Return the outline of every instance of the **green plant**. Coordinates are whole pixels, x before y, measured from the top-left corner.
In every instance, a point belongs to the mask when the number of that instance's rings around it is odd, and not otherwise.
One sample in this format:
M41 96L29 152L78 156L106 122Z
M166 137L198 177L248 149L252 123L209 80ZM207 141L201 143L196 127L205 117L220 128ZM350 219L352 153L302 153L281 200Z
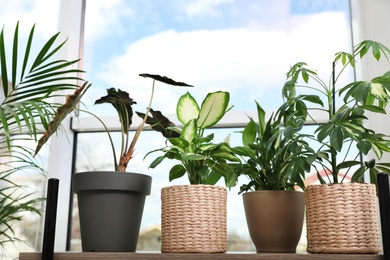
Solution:
M303 189L305 188L304 180L305 176L305 172L309 172L311 167L311 162L315 160L314 152L309 145L304 139L305 134L297 134L301 131L306 119L307 113L298 107L305 104L300 102L296 108L292 103L285 102L266 122L266 113L256 100L257 114L257 123L252 117L241 133L242 141L242 146L233 147L233 151L245 161L243 165L235 169L237 175L246 175L249 179L249 183L245 184L240 187L240 193L252 190L294 190L296 185Z
M122 139L119 162L116 155L115 147L109 132L103 121L94 115L104 126L109 137L112 149L115 168L115 171L126 171L128 163L133 156L134 149L140 135L143 130L146 123L153 125L153 129L160 132L165 136L175 135L175 134L166 127L175 125L162 115L160 111L154 111L151 107L154 94L155 84L155 80L171 85L185 87L193 87L190 85L182 82L178 82L164 76L144 73L139 76L153 79L152 89L149 104L145 114L139 112L135 112L143 119L141 123L135 132L132 141L129 142L129 136L130 127L132 123L133 111L132 105L137 104L129 95L126 91L116 90L113 88L107 89L107 95L95 101L95 104L109 103L116 109L121 125Z
M46 171L34 159L34 150L28 147L25 143L37 140L40 133L50 125L50 121L56 116L56 109L62 105L53 101L53 97L65 97L65 91L78 90L77 80L83 80L78 76L82 71L74 67L79 60L67 61L53 58L66 42L56 43L59 33L55 34L39 49L38 53L32 53L34 38L35 25L31 28L29 36L25 44L19 40L19 23L17 23L13 36L12 48L6 48L5 41L5 28L0 31L0 83L1 87L0 100L0 134L1 138L0 147L0 231L0 245L18 239L12 226L22 219L25 212L41 213L37 204L41 199L35 199L31 193L23 193L23 187L13 181L13 177L16 173L25 172L36 172L42 174Z
M160 164L165 158L176 160L180 162L172 167L169 173L169 180L171 181L187 174L190 184L208 184L213 185L223 176L227 187L233 187L236 183L236 176L232 167L229 166L229 162L238 162L240 161L235 155L227 142L213 143L214 133L206 134L206 129L213 126L218 123L221 119L231 108L229 105L230 95L228 92L219 91L208 93L200 107L192 95L188 92L180 97L177 104L176 111L178 120L183 124L183 128L167 128L180 133L180 136L167 138L168 146L151 151L147 155L154 152L163 152L164 154L158 157L150 164L150 168L154 168Z
M364 173L368 170L372 184L376 182L376 175L379 171L390 172L390 163L378 163L374 160L364 161L360 160L361 154L367 155L369 151L373 151L377 158L381 158L382 154L390 151L390 141L387 136L366 127L364 123L367 119L366 112L385 114L385 108L388 102L390 90L390 71L369 81L360 81L352 82L340 88L336 86L339 79L348 66L355 68L357 58L362 58L371 51L373 57L378 61L383 54L387 59L390 51L386 46L374 41L366 40L356 45L352 53L342 52L336 53L333 63L333 74L328 85L318 76L317 72L309 68L306 63L300 62L292 66L287 74L287 80L283 88L283 97L292 102L304 96L310 108L306 108L309 114L316 109L326 113L328 121L322 124L316 121L312 115L311 118L317 127L314 138L320 143L320 147L316 154L320 169L316 167L317 175L321 183L340 183L344 181L346 175L355 167L356 170L352 173L352 182L362 182ZM319 95L296 94L299 87L319 92ZM352 153L352 145L356 145L358 151L351 159L345 160ZM319 170L324 170L327 175L327 180L321 177ZM298 82L303 79L304 85ZM346 171L340 176L341 171ZM335 73L338 67L339 72Z

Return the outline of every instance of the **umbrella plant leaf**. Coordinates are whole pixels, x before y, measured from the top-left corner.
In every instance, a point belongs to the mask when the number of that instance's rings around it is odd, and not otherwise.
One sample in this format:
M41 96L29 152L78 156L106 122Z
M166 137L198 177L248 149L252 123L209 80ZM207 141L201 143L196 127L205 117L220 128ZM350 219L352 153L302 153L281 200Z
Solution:
M341 129L337 127L333 129L332 130L330 134L330 145L335 149L338 151L341 151L342 146L343 142L343 134Z

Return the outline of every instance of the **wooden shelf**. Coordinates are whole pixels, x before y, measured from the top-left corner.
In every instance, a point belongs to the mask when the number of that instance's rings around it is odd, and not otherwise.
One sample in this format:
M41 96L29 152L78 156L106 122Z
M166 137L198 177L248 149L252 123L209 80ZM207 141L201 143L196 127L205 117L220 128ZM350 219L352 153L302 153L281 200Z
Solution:
M246 253L232 253L214 254L192 253L188 254L170 253L93 253L88 252L84 253L76 252L67 252L65 253L55 253L53 260L70 260L68 259L76 260L99 259L141 259L139 260L147 259L188 259L192 260L207 259L213 260L214 259L251 259L284 260L305 260L309 259L320 260L334 259L341 260L384 260L384 255L364 254L284 254ZM41 253L29 253L20 253L19 260L41 260Z

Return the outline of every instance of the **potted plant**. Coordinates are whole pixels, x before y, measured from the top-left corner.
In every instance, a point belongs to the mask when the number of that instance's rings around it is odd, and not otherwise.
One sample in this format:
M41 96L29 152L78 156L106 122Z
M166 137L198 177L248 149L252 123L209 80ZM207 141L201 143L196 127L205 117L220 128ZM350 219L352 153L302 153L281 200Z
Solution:
M306 100L308 105L305 109L310 114L314 110L324 111L329 120L322 124L313 119L316 129L313 136L320 146L319 150L315 153L317 160L314 166L321 185L309 185L305 191L306 203L307 237L308 241L307 251L311 253L378 253L380 249L380 242L377 218L378 214L376 202L376 175L379 171L390 172L390 165L386 163L378 163L374 160L362 161L361 156L373 151L379 159L384 152L390 152L390 144L388 136L368 128L364 123L367 119L367 112L385 114L385 108L389 100L390 71L369 81L360 81L352 82L339 88L337 84L340 77L348 66L354 68L358 58L362 58L371 52L373 57L378 61L382 55L386 56L390 54L389 49L377 42L366 40L356 45L352 53L340 52L335 55L333 66L333 72L329 85L324 82L315 71L309 68L306 63L300 62L291 67L287 75L287 80L283 89L283 96L292 101L299 97L305 97L307 94L297 94L300 88L305 88L311 91L318 91L320 96ZM363 183L363 174L368 171L372 184ZM350 172L352 176L352 183L346 183L346 176ZM326 172L326 176L322 178L320 171ZM356 147L357 152L353 154L352 146Z
M303 138L304 134L298 134L305 122L307 114L287 102L282 105L266 122L266 113L257 101L257 123L254 118L249 118L249 122L241 133L242 139L242 146L233 147L233 151L242 158L245 163L236 169L236 174L246 176L250 182L241 186L240 191L243 195L244 207L249 233L258 253L295 253L301 235L304 217L304 185L305 172L310 172L310 164L316 158L311 154L314 152ZM301 101L298 105L305 105Z
M109 103L116 109L121 126L122 142L119 159L116 154L115 147L109 129L99 117L87 111L81 110L96 118L105 128L110 141L114 160L113 171L93 171L76 173L73 177L73 191L77 194L78 200L82 248L86 252L134 252L136 248L143 211L145 199L150 193L152 178L148 175L126 171L129 161L133 156L134 148L146 122L155 122L156 130L166 134L165 128L174 125L158 111L154 111L151 107L156 80L167 84L179 86L192 86L185 83L175 81L169 78L150 74L140 74L140 76L153 79L152 92L149 105L141 123L135 132L130 143L130 127L132 123L133 111L132 105L137 103L131 98L127 92L113 88L107 89L107 95L96 100L95 104ZM54 119L51 129L46 133L49 137L56 129L58 125ZM68 107L75 109L75 104L69 105L65 104L61 109ZM158 124L165 127L158 128Z
M34 150L29 147L28 143L36 141L39 136L49 124L50 120L56 115L56 108L61 105L53 101L53 97L65 97L67 92L78 89L77 81L82 80L79 75L82 71L74 68L78 60L68 61L54 58L66 41L57 43L58 32L41 46L36 46L35 37L35 25L32 25L27 41L23 43L19 37L19 21L13 33L12 47L7 49L5 37L5 30L4 26L0 33L0 84L1 88L0 101L0 134L2 138L0 144L1 169L0 180L1 185L0 192L0 247L6 247L6 243L21 240L16 231L18 223L23 220L26 213L34 213L41 214L40 205L44 198L38 198L36 193L26 192L26 187L14 180L15 175L25 172L32 174L45 174L45 170L34 157ZM31 51L36 47L37 52Z
M169 171L169 181L187 175L190 185L174 185L162 188L161 194L162 206L161 221L162 239L161 252L166 253L178 253L201 252L207 253L218 252L223 252L227 251L226 230L227 225L226 214L227 191L224 187L215 185L223 175L227 187L233 187L237 181L233 168L229 166L230 162L239 162L238 158L234 155L229 145L226 141L214 143L214 133L207 133L207 128L214 126L230 109L229 102L230 96L228 92L218 91L208 93L200 106L191 94L187 93L179 98L176 110L178 119L183 125L183 129L169 128L178 132L180 136L167 138L167 146L150 152L160 152L164 153L151 163L150 168L156 168L165 158L178 161Z

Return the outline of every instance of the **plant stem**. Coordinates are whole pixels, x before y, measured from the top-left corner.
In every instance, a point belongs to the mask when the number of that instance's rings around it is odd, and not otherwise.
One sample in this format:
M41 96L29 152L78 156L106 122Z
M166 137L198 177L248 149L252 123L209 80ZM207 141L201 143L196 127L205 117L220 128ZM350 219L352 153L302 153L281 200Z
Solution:
M80 109L78 109L79 111L84 112L94 117L102 124L106 131L106 132L108 135L112 150L113 154L114 161L115 171L119 171L119 167L117 161L114 145L112 138L108 129L104 122L97 116L94 114L88 111Z
M152 102L154 95L155 81L157 80L153 80L152 89L150 100L144 117L142 122L137 129L134 136L129 148L126 153L125 156L127 161L131 159L133 154L135 145L143 129L149 114L151 107Z
M334 115L336 110L335 93L335 82L336 84L335 75L335 64L333 61L332 66L332 80L331 89L328 94L329 114L329 119L330 121L333 115ZM333 147L330 147L331 153L332 173L333 179L333 183L338 183L338 173L336 167L337 169L337 153L335 152Z

